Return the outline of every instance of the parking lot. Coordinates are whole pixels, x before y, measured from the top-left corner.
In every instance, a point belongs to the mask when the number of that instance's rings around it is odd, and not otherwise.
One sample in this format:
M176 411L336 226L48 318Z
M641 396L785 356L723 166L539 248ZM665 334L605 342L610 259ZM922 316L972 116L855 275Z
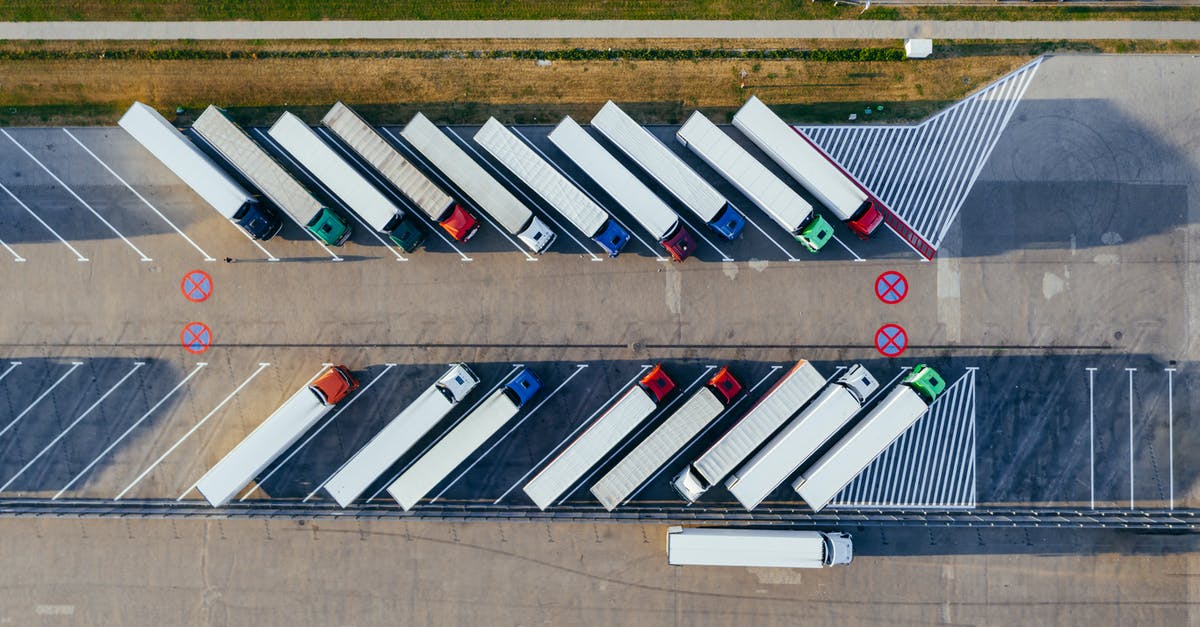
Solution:
M0 237L10 257L0 267L13 296L1 304L0 495L28 499L194 500L194 482L325 363L347 363L364 385L266 471L242 499L256 501L328 503L320 484L451 362L467 361L482 378L480 388L416 447L425 449L520 363L532 369L546 384L541 396L431 494L424 508L471 503L506 511L532 507L519 487L649 365L662 361L681 390L694 390L714 367L727 363L751 392L640 490L630 507L682 511L668 480L737 418L784 368L799 358L812 359L825 376L861 361L884 383L923 361L945 374L952 391L835 501L836 508L961 508L1014 505L1090 508L1190 508L1196 506L1192 317L1197 284L1189 244L1195 176L1180 152L1194 140L1165 131L1188 127L1186 118L1100 90L1070 100L1061 92L1086 72L1087 60L1056 57L1043 62L954 223L947 223L938 258L928 264L890 232L864 243L838 223L837 242L812 256L715 174L707 176L753 222L739 241L720 241L689 215L683 218L702 239L695 259L673 265L642 231L615 260L480 156L516 195L562 229L550 253L533 257L491 223L466 245L432 234L423 250L404 254L359 224L344 248L325 249L291 223L272 241L254 242L209 209L120 129L3 129L0 145ZM634 223L545 141L546 126L515 128L627 224ZM637 440L631 437L557 505L563 511L597 511L587 486ZM889 360L876 353L871 338L883 323L904 324L911 344L902 357ZM907 275L911 290L900 305L881 304L871 289L878 274L895 268ZM1036 148L1063 115L1090 132L1070 137L1070 150ZM179 292L185 274L205 269L214 283L210 299L196 304ZM195 356L180 346L182 329L194 321L210 327L212 348ZM1197 73L1185 60L1122 59L1109 61L1132 77L1154 62ZM800 511L803 506L785 484L762 507L767 512ZM728 509L737 503L720 488L693 507ZM705 167L671 140L672 128L653 127L693 168ZM473 128L453 127L450 137L471 152ZM338 203L297 168L302 181L335 208ZM642 436L680 400L681 393L643 426ZM388 472L392 477L414 459L410 453Z

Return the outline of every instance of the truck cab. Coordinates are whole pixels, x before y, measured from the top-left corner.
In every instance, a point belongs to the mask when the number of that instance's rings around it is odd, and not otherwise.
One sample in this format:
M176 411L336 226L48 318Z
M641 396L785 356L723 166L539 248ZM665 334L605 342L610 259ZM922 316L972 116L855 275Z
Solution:
M689 503L694 503L710 487L689 465L674 478L672 485L676 492Z
M517 374L509 383L505 385L505 393L514 404L518 407L524 406L541 388L541 383L533 373L529 369L522 368Z
M924 364L919 364L913 368L912 372L903 380L903 384L907 385L923 397L927 404L932 404L945 389L946 385L945 380L933 369Z
M665 397L674 389L675 385L667 375L663 369L661 364L657 364L650 372L639 381L639 386L653 396L657 404L661 404Z
M860 364L855 364L843 375L838 379L837 384L847 389L855 398L860 405L879 388L878 382L870 372Z
M849 565L853 558L852 540L850 534L843 532L821 532L825 547L824 552L824 563L827 566L842 565Z
M727 408L741 392L742 386L730 372L727 366L720 369L706 384L709 389L713 391Z
M604 225L600 232L595 235L592 239L604 248L610 257L617 257L630 238L630 234L615 221L610 219Z
M859 237L864 240L868 239L871 234L882 224L884 218L880 210L877 208L873 199L868 198L858 210L852 218L846 222L847 226Z
M309 388L325 406L335 405L359 387L359 383L346 366L340 365L329 368L310 384Z
M727 240L736 240L742 233L746 224L745 218L734 208L732 204L727 202L719 213L713 220L708 223L708 226Z
M801 228L798 234L792 236L812 253L817 253L832 239L834 232L832 226L821 216L813 212L809 222Z
M237 224L241 227L255 239L266 241L278 234L283 225L281 218L267 205L257 201L246 202L233 217Z
M441 377L435 385L451 404L455 404L463 400L478 383L479 379L464 363L453 364L450 371Z
M348 240L352 232L351 227L347 220L336 212L323 206L306 225L307 229L327 245L336 246L341 246Z
M545 252L556 239L556 234L543 222L538 217L533 216L525 230L516 236L531 249L538 254Z
M460 242L467 242L479 230L479 222L477 218L456 202L447 216L439 221L439 225L445 230L456 240Z
M674 232L663 239L660 242L669 253L674 261L679 262L683 262L697 247L696 241L690 232L680 222Z
M406 215L401 215L400 219L388 230L388 238L405 252L412 253L424 243L427 235L424 228L414 219Z

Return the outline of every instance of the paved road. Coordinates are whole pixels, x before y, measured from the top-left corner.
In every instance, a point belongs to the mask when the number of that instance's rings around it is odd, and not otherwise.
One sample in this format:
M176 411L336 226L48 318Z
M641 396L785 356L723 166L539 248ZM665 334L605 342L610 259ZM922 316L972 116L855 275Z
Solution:
M943 21L801 20L756 21L674 20L623 21L619 20L499 21L306 21L157 22L46 22L0 23L0 40L44 40L299 39L439 39L688 38L734 39L784 38L807 39L898 39L918 37L941 39L1118 39L1189 40L1200 39L1200 24L1183 21Z

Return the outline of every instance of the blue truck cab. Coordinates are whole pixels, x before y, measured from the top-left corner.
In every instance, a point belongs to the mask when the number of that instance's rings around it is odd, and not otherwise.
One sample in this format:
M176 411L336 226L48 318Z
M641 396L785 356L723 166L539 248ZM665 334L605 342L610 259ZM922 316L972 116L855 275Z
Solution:
M524 406L540 389L542 384L532 372L526 368L522 368L512 380L505 386L504 391L507 396L519 407Z
M742 233L746 224L745 218L733 207L731 203L726 203L724 207L713 220L708 223L708 226L727 240L736 240Z
M282 228L283 224L282 219L267 205L256 200L245 203L233 217L237 224L247 232L253 239L266 241L278 234Z
M630 234L620 225L614 220L611 219L606 222L601 230L592 239L604 248L610 257L617 257L630 238Z

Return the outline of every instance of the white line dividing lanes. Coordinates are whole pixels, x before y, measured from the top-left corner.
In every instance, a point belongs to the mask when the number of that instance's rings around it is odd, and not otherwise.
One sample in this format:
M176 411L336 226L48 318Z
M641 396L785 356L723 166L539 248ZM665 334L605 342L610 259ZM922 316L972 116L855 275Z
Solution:
M335 412L314 430L280 462L267 474L260 480L244 495L237 502L242 502L256 491L271 477L342 413L393 368L398 364L394 363L386 363L383 371L369 382L362 387Z
M547 402L553 397L577 375L589 366L586 364L576 364L576 370L570 374L567 378L545 397L519 421L515 424L503 435L499 438L486 450L481 454L466 468L443 488L429 503L435 502L484 458L527 420L531 417Z
M64 239L27 205L7 187L0 183L0 190L2 190L27 212L38 222L52 234L72 252L76 255L77 261L86 262L90 260Z
M131 425L115 440L111 443L82 470L76 475L61 489L50 500L57 500L104 457L110 452L142 423L177 391L182 387L203 368L207 366L207 362L198 362L195 368L137 420Z
M30 411L57 387L64 380L81 365L83 365L83 362L73 361L70 369L62 375L48 388L44 391L29 405L21 412L7 425L0 431L0 437L6 433L22 419Z
M1176 370L1175 368L1165 368L1168 376L1168 425L1169 447L1169 509L1174 510L1174 503L1173 442L1173 375Z
M0 486L0 492L4 491L37 461L105 400L113 392L141 368L145 366L146 362L134 362L133 368L128 372L115 384L105 392L92 404L44 447L6 482Z
M1134 494L1134 452L1133 443L1134 439L1133 422L1134 418L1133 405L1133 374L1138 369L1134 368L1124 368L1128 374L1129 388L1129 444L1130 448L1129 453L1130 481L1130 510L1135 509Z
M14 262L25 262L28 260L19 254L13 249L7 243L0 239L0 246L2 246L11 253L14 257Z
M22 145L18 142L5 129L0 129L0 133L4 134L7 138L39 166L65 190L89 211L140 256L142 262L153 261L147 256L122 234L106 219L95 210L90 204L85 201L70 187L57 176L43 163L35 157Z
M226 404L270 364L260 362L256 370L195 425L120 492L113 500L119 500L134 487L159 464Z
M1089 393L1089 429L1090 471L1089 478L1090 476L1091 505L1091 509L1095 511L1095 432L1094 409L1094 376L1097 369L1093 367L1089 367L1085 369L1088 373Z
M119 175L80 140L67 129L61 129L98 163L165 222L194 248L204 256L204 260L210 262L216 260L181 230L123 178Z
M19 361L11 361L8 368L2 373L0 373L0 380L2 380L8 376L14 369L23 364L23 362Z
M616 393L601 405L585 420L561 441L545 456L492 503L497 504L522 483L548 459L564 445L572 439L579 431L592 422L599 413L615 401L617 397L629 389L648 370L653 366L650 365L642 365L638 373L624 385L620 387Z

